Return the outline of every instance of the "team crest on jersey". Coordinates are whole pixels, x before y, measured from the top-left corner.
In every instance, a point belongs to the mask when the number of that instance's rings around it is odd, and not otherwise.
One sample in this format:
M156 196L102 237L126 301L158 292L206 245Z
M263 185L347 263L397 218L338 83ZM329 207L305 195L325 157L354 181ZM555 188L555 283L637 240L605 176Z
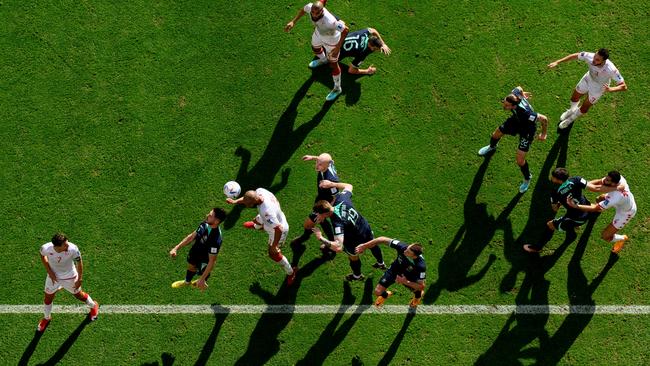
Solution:
M335 231L334 229L335 234L339 235L340 234L342 233L341 227L335 227Z

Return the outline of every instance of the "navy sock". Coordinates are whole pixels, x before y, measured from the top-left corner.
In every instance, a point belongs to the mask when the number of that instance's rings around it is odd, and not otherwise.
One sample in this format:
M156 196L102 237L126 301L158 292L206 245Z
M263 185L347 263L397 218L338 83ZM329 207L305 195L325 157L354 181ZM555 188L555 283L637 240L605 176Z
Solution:
M354 275L358 277L359 276L361 275L361 261L359 260L355 261L350 261L350 266Z

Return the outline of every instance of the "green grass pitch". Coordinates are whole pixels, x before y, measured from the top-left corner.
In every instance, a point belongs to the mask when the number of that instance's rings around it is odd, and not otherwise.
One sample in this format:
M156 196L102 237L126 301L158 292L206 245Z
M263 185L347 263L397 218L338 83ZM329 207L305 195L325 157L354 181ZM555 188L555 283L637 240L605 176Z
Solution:
M376 27L394 52L389 56L371 54L364 65L374 64L379 72L370 78L343 74L344 93L331 105L323 100L333 84L326 67L309 71L311 23L304 17L289 34L282 31L303 2L221 1L53 1L0 3L0 74L0 213L2 246L0 305L41 304L44 275L37 249L61 229L81 248L85 264L84 288L102 304L334 305L371 303L380 272L370 268L371 256L362 256L366 282L347 285L342 281L350 266L342 254L332 261L319 261L318 244L312 237L300 259L299 286L288 291L282 286L283 272L266 254L266 234L244 230L240 224L256 215L253 209L234 209L224 226L224 245L206 293L191 289L171 290L170 283L184 276L186 247L175 261L168 258L168 250L193 230L212 206L226 206L221 186L228 180L239 180L244 190L263 186L274 190L290 223L290 237L298 236L315 194L313 164L300 161L303 154L332 153L342 180L354 184L354 204L369 221L375 234L424 243L428 269L425 305L650 305L649 287L648 148L647 142L650 48L648 5L642 1L329 1L327 6L353 29ZM650 318L646 315L571 314L567 315L281 314L101 314L97 322L86 323L81 314L56 314L42 337L34 333L40 314L0 314L0 364L131 365L293 365L471 365L641 365L650 363ZM564 164L572 174L594 179L616 168L627 178L640 210L624 231L632 240L617 259L599 234L614 214L607 211L570 241L558 232L537 261L522 253L521 244L536 239L548 217L549 171ZM533 93L533 107L550 118L548 141L535 141L527 157L534 177L529 193L517 195L521 174L515 163L516 138L506 136L491 160L475 156L507 114L498 102L516 84ZM559 136L554 129L575 85L586 70L584 63L568 62L551 71L545 65L569 53L608 47L630 90L605 96L574 127L569 136ZM411 294L398 286L387 304L407 304ZM77 304L72 296L60 292L54 304ZM395 253L383 246L388 261Z

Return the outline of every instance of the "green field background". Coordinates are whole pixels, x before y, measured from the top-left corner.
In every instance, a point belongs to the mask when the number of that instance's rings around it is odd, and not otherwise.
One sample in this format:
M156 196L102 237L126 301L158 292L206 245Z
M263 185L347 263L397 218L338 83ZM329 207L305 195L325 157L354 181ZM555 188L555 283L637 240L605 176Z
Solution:
M0 304L41 304L44 273L37 251L56 231L63 230L82 251L85 267L84 288L102 304L339 304L344 295L341 282L350 269L344 256L321 263L316 241L311 238L301 259L298 288L288 293L281 288L284 272L266 256L266 234L242 230L241 223L255 216L255 211L235 209L225 224L224 245L208 291L172 290L168 284L183 277L185 249L176 261L168 259L167 251L195 228L212 206L226 206L221 185L234 178L246 189L265 187L274 190L291 225L290 237L298 236L315 194L314 164L300 161L302 154L332 153L341 179L354 185L354 202L377 234L424 243L428 269L426 304L529 304L650 305L648 290L650 222L646 205L649 158L647 143L650 42L649 7L643 1L458 1L330 1L327 5L354 30L372 26L382 33L393 54L367 57L379 70L372 78L343 74L343 93L333 105L323 101L332 84L327 68L309 71L311 24L303 18L288 35L281 30L303 4L292 2L159 1L143 2L3 2L0 6L1 85L0 90L0 201L3 253ZM393 350L393 364L650 364L648 316L416 316L403 327L405 316L362 315L346 328L351 316L323 315L231 315L223 318L200 315L148 316L107 315L85 327L79 316L54 314L55 321L33 349L29 364L56 360L66 364L166 364L163 353L173 354L174 364L212 363L294 364L308 355L327 364L377 364ZM559 232L538 259L525 256L519 246L536 239L548 217L548 173L560 162L574 174L594 180L617 168L627 178L640 210L623 232L632 238L619 259L609 256L610 246L598 237L614 214L606 211L570 244ZM498 101L517 84L532 92L534 109L550 118L548 141L535 141L527 157L534 177L529 193L517 195L521 175L515 163L516 138L504 137L495 156L486 161L475 154L507 115ZM586 70L584 63L568 62L551 71L545 65L568 54L608 47L630 90L605 96L563 137L554 129L575 85ZM1 315L2 363L14 364L28 355L38 315ZM349 292L359 304L381 277L365 255L363 269L370 284L352 284ZM410 295L400 288L390 304L407 304ZM258 354L245 358L249 342L259 342ZM77 301L62 292L55 303L72 305ZM383 248L387 260L394 259L394 251Z

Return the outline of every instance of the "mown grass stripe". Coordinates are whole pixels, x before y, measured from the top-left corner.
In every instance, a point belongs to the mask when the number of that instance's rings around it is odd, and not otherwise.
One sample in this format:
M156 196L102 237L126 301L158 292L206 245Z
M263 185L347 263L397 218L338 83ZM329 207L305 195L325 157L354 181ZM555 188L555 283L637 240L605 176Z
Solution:
M102 314L246 314L348 314L358 313L379 314L405 314L413 311L406 305L386 305L378 309L370 305L225 305L102 305L100 310ZM539 315L598 314L621 315L650 315L650 306L644 305L491 305L422 305L417 308L417 313L429 315L499 315L516 313L521 314ZM42 305L0 305L0 314L28 314L41 313L43 309ZM83 313L88 311L84 305L54 305L53 313Z

